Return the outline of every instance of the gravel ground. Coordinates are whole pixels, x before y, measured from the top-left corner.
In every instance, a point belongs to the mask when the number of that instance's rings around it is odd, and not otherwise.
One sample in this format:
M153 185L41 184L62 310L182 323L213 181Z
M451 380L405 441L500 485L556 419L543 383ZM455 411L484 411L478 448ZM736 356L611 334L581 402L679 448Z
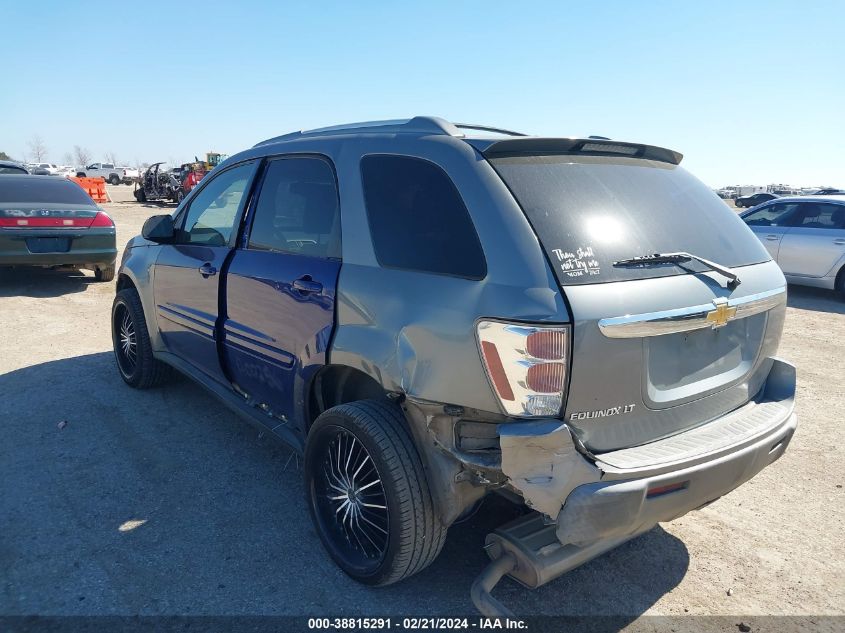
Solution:
M136 392L123 385L114 366L108 325L114 285L95 282L91 273L0 271L0 418L5 436L0 444L0 614L292 614L303 615L470 614L469 585L487 561L482 549L484 535L506 519L510 509L501 502L486 503L473 519L452 529L442 555L428 570L397 586L372 590L348 580L325 555L306 515L298 463L289 450L263 436L184 378L153 392ZM506 579L496 594L518 614L617 614L633 620L643 614L845 614L845 525L845 432L841 416L845 403L845 304L832 293L793 287L781 355L797 365L799 429L785 456L749 483L706 508L662 526L536 591L527 590ZM105 205L117 222L119 247L140 230L143 220L164 208L133 203L130 186L108 187L115 202Z

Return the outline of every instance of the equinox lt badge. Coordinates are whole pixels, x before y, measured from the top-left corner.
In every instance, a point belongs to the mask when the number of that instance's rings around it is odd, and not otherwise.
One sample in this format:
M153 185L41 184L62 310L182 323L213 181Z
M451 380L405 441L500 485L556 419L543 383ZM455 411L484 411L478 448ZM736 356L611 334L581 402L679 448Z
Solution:
M634 410L636 404L630 404L626 405L618 406L601 410L574 412L570 414L570 420L581 420L601 418L613 416L630 413Z

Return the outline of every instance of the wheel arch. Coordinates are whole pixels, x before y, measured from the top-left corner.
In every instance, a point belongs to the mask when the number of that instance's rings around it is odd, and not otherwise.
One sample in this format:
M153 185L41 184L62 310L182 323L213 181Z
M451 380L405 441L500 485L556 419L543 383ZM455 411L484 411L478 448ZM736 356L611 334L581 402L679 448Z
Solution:
M312 376L308 386L306 402L305 431L306 436L311 426L320 414L331 407L360 400L386 398L388 392L372 377L359 369L344 364L327 364L322 367Z
M839 265L839 269L834 281L834 290L841 290L845 291L845 257L836 265Z

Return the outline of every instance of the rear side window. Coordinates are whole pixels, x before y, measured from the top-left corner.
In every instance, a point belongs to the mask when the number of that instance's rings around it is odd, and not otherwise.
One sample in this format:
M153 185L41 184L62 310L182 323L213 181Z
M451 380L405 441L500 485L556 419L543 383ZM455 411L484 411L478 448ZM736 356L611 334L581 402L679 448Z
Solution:
M361 160L362 177L369 225L376 257L380 266L478 279L486 277L486 264L480 242L468 212L457 189L447 174L437 165L422 159L391 155L369 155Z
M798 228L809 228L838 229L845 228L845 206L841 205L822 203L802 203L798 213L794 214L789 220L789 225Z
M326 161L318 158L297 157L277 159L269 163L258 199L248 245L250 249L276 251L325 258L340 258L341 252L338 193L332 168Z

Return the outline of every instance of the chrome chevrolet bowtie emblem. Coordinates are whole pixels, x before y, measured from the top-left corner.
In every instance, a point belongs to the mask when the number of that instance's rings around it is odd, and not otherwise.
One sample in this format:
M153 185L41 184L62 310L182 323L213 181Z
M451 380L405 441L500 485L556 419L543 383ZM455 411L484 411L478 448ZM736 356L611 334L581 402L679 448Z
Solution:
M723 298L719 298L714 300L715 309L707 313L706 318L707 322L710 323L712 328L715 329L725 326L729 321L735 317L737 311L737 307L729 306L727 300Z

